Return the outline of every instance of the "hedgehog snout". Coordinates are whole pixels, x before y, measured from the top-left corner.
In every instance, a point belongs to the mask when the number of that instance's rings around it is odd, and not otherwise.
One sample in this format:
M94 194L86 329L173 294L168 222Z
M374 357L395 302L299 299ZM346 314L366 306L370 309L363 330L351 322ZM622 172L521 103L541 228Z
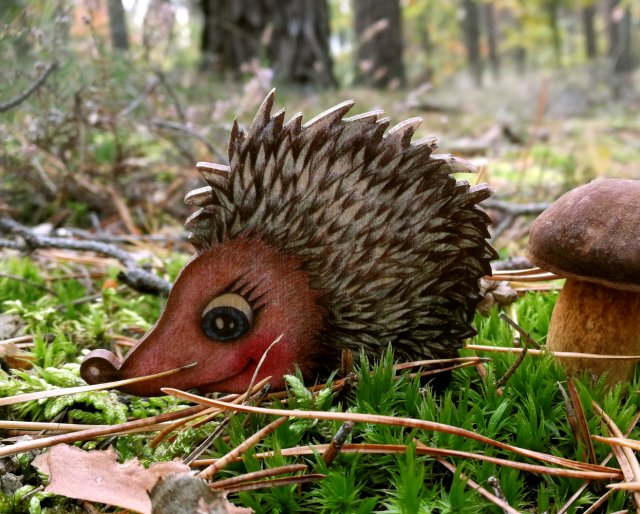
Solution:
M81 365L80 370L81 377L90 385L118 380L120 379L120 371L121 361L110 351L103 349L96 349L87 354Z

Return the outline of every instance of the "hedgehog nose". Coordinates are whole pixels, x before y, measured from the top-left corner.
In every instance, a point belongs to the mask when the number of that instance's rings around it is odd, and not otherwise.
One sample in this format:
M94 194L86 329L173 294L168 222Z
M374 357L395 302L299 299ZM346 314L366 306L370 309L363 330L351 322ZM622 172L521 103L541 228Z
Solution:
M80 376L89 384L95 384L119 380L121 377L121 372L120 368L122 363L112 352L104 349L97 349L87 354L80 367Z

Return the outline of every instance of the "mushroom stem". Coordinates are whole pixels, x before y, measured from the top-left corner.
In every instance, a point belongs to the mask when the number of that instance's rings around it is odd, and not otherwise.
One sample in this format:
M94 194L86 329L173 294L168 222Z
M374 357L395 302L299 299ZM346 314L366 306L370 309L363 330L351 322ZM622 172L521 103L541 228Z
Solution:
M560 351L618 355L631 355L640 353L640 292L618 290L590 282L572 279L567 279L558 299L551 318L547 341L547 349L554 351ZM578 375L588 372L595 378L607 373L607 385L612 386L619 382L633 379L636 361L628 362L587 359L562 359L562 365L568 375Z

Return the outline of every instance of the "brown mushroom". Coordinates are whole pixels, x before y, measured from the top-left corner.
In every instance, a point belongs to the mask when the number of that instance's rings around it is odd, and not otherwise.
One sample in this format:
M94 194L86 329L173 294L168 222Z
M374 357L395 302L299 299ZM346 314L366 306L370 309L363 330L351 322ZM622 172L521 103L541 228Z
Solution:
M640 180L601 179L579 187L563 195L538 217L532 224L527 252L529 259L539 267L567 278L552 314L547 341L547 349L559 351L620 355L640 355ZM606 372L608 385L633 378L636 360L562 359L562 365L569 375L578 375L588 370L595 378Z

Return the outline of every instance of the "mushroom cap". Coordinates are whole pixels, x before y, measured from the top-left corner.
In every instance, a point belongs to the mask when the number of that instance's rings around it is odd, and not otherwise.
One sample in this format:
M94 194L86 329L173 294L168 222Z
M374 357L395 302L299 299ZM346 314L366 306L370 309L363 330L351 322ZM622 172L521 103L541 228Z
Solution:
M527 255L531 261L540 267L564 277L592 282L617 289L640 292L640 180L614 179L600 179L574 189L560 197L534 221L531 227Z

